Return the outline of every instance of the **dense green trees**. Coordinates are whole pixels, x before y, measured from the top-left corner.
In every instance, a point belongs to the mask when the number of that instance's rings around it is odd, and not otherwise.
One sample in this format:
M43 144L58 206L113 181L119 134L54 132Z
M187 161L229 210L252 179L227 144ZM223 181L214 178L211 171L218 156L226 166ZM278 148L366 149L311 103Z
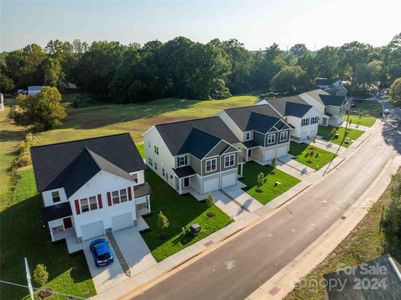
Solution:
M390 88L390 101L394 103L394 104L401 105L401 77L394 81Z
M31 126L36 130L48 130L53 128L53 127L61 125L66 116L65 108L61 103L61 95L56 87L45 87L41 92L34 96L19 95L16 102L16 106L14 114L14 120L18 125L27 126Z
M316 77L339 78L351 82L350 90L356 95L366 94L379 87L388 87L396 78L401 77L401 33L393 38L387 46L377 47L357 42L347 43L340 47L324 47L317 51L311 51L303 44L296 44L287 51L282 51L276 43L260 51L249 51L237 40L222 41L215 39L205 44L192 41L184 37L178 37L165 43L158 41L151 41L142 46L135 43L124 45L117 42L98 41L89 45L76 39L72 43L58 40L49 41L44 49L34 43L22 49L0 54L0 90L6 93L18 88L25 88L29 85L48 85L63 88L66 82L76 83L82 90L94 94L97 100L122 103L146 101L164 97L176 97L194 99L216 99L257 90L270 91L277 91L282 94L291 94L300 92L312 86Z

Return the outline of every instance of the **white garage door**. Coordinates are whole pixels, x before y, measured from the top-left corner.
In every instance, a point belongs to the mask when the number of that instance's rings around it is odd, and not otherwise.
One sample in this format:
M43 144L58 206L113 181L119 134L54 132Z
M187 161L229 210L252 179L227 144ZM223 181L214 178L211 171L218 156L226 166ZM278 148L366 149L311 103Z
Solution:
M205 194L214 191L218 190L219 185L219 181L218 178L214 178L209 180L204 181L204 186L203 193Z
M132 226L131 213L126 213L112 218L112 221L113 231L115 231Z
M99 221L97 222L96 222L81 226L82 235L82 239L85 240L86 240L103 235L104 233L103 225L103 221Z
M268 161L273 159L272 158L274 157L274 150L272 150L264 152L264 161Z
M222 178L222 188L224 188L235 185L236 183L236 177L237 177L235 173L231 173L233 174L223 175Z
M277 157L279 158L287 155L288 154L287 147L280 147L282 148L278 148L277 151Z

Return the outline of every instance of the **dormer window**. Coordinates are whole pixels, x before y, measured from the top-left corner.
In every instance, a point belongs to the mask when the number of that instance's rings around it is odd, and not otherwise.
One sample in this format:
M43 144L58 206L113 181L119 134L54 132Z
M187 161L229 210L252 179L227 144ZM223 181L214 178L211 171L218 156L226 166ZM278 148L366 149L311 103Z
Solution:
M131 174L130 176L136 184L137 182L138 184L138 174L136 173Z
M61 199L58 191L54 191L56 192L52 192L52 195L53 203L56 203L61 201Z
M187 155L180 155L182 156L178 156L177 159L177 167L180 167L188 165L188 159Z
M244 141L248 141L252 139L252 135L250 131L248 131L244 133Z

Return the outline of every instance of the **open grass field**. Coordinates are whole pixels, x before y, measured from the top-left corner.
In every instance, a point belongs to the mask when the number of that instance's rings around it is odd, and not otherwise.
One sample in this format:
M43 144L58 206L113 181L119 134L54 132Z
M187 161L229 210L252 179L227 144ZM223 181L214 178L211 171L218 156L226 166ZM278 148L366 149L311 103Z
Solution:
M146 179L154 189L152 189L151 202L152 212L151 216L145 217L145 220L151 228L151 230L142 234L155 259L160 261L190 245L202 239L232 222L228 216L215 206L208 208L206 204L199 202L190 195L180 195L175 191L156 174L152 170L147 170L145 174ZM160 231L157 225L157 214L161 211L169 218L170 225L167 231L167 240L159 240ZM182 235L182 226L188 230L189 226L195 223L201 224L201 231L196 237L189 233ZM212 212L216 215L212 217L206 216L208 212Z
M376 117L364 116L359 117L359 115L351 115L350 114L349 119L354 125L359 125L369 127L373 126L376 121ZM347 118L344 119L347 120Z
M318 131L318 135L320 136L324 139L331 142L332 143L340 145L343 147L347 148L351 145L353 141L359 138L364 132L365 131L354 129L350 129L346 132L344 126L338 129L337 128L335 133L339 135L338 136L337 139L331 132L334 127L331 127L319 126ZM345 143L344 136L348 138L350 138L350 142L347 144Z
M51 244L48 229L44 227L41 216L42 200L36 191L32 167L27 167L17 172L21 177L12 196L8 203L8 208L3 208L0 213L0 244L2 265L0 271L1 279L21 284L26 284L26 278L23 258L27 257L32 274L36 264L44 263L49 273L49 282L44 286L50 288L54 291L85 297L89 297L96 294L94 286L83 254L79 254L72 257L68 256L67 248L64 242ZM27 289L2 284L0 287L1 291L1 299L18 299L27 298L28 293ZM58 297L54 295L48 299L65 299L65 297ZM39 287L35 283L33 287Z
M288 190L300 182L300 180L278 169L276 169L270 166L262 166L254 162L247 162L244 166L242 182L247 185L246 192L264 205ZM261 188L263 192L257 192L257 175L262 172L264 173L265 179L263 186ZM278 182L282 183L276 186L277 185L274 184Z
M295 156L294 159L303 164L316 170L318 170L327 164L333 159L334 159L336 155L330 152L314 146L303 143L299 143L291 142L290 147L290 154Z
M363 116L368 116L377 118L381 118L382 116L382 108L381 104L377 101L367 100L353 100L352 102L353 106L351 110L351 113L357 115L361 114Z
M50 243L50 236L41 219L41 203L40 196L36 195L32 169L20 171L22 178L13 194L10 193L10 169L18 153L19 145L24 137L24 130L7 120L8 106L4 111L0 113L0 219L1 228L0 245L1 261L0 278L24 284L26 280L23 267L23 257L27 256L32 270L37 263L43 263L47 266L50 276L48 286L55 290L87 297L96 293L83 255L69 257L64 243L54 245ZM257 101L257 96L241 96L215 101L197 101L178 99L162 99L143 104L117 105L107 105L79 108L68 107L69 118L62 127L33 135L35 145L45 144L126 132L130 132L135 141L139 146L139 151L143 153L141 133L156 123L210 116L225 108L252 105ZM176 216L177 211L166 211L171 223L170 234L175 238L182 226L194 221L204 224L204 231L198 238L214 231L230 222L227 216L215 208L209 210L216 210L216 217L206 221L207 206L190 199L187 208L186 203L179 203L190 211L184 216ZM185 238L182 243L177 238L161 243L151 236L157 233L154 229L146 238L158 260L177 251L195 241ZM1 285L1 299L21 299L27 295L27 290ZM162 204L158 204L157 196L152 206L155 210L166 207ZM70 95L63 101L72 102L77 95ZM156 227L150 216L149 221L151 226ZM182 202L189 199L183 197Z
M296 287L285 299L290 300L307 299L312 300L325 299L324 288L321 284L317 286L312 284L322 279L324 274L336 271L337 266L353 266L373 259L384 254L388 253L399 262L401 262L401 241L392 234L384 230L380 230L383 205L387 205L390 198L390 191L395 182L393 181L382 196L379 201L375 203L368 213L360 223L340 245L320 264L299 283ZM401 175L401 169L397 172Z

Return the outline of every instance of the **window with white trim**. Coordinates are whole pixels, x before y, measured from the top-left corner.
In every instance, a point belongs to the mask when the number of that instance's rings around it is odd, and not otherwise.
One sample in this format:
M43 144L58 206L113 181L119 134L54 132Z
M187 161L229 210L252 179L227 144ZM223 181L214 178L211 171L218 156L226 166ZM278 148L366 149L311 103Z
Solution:
M207 173L212 172L217 170L217 158L212 158L214 159L210 159L205 161L206 167L206 171Z
M245 132L244 135L244 141L249 141L251 138L251 132L249 131L247 132Z
M280 142L283 142L288 140L288 131L282 131L284 132L280 132Z
M90 210L93 210L98 209L98 205L97 201L96 196L91 196L93 197L89 197L89 204Z
M120 202L126 202L128 199L127 194L127 190L125 189L121 189L120 192Z
M319 121L319 117L312 117L311 120L310 124L317 124Z
M235 154L231 154L224 157L224 167L226 168L231 167L235 165Z
M112 194L112 201L113 205L120 203L119 192L117 191L113 191Z
M84 212L88 212L90 210L89 207L88 199L86 198L82 198L84 199L80 199L80 203L81 211Z
M159 155L159 149L155 144L154 149L154 153L157 155Z
M53 192L51 193L52 195L53 203L56 203L61 201L61 199L58 191Z
M157 162L155 162L154 165L154 169L157 170Z
M188 165L188 159L187 155L180 155L182 156L178 156L177 159L177 167L185 166Z
M309 125L309 123L310 119L308 118L306 119L302 119L301 124L301 126L305 126Z
M275 142L275 140L276 134L268 134L267 139L267 143L268 145L276 143Z
M148 160L147 160L149 165L152 166L153 166L153 162L152 158L149 157Z
M136 184L137 182L138 184L138 174L136 173L131 174L130 176Z

